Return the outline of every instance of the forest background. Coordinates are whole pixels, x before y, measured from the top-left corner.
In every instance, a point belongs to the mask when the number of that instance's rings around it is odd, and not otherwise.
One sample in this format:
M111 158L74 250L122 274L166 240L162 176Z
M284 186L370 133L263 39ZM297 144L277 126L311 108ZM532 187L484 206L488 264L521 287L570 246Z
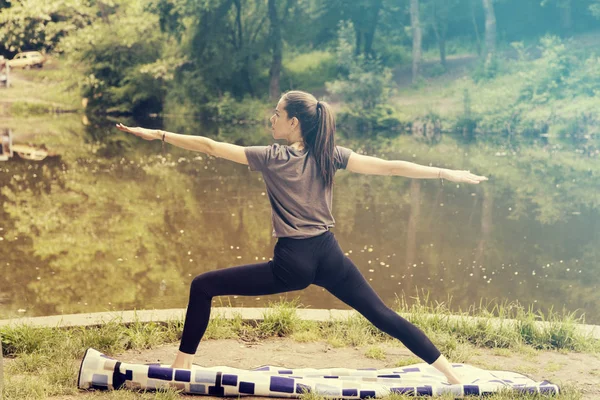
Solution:
M64 75L72 92L86 99L87 113L120 114L190 114L230 122L261 122L283 90L304 89L339 106L339 122L343 132L359 136L383 134L421 127L483 135L506 134L586 136L595 133L599 119L600 59L597 54L600 0L151 0L147 1L129 0L0 0L0 54L9 58L23 50L40 50L65 62Z

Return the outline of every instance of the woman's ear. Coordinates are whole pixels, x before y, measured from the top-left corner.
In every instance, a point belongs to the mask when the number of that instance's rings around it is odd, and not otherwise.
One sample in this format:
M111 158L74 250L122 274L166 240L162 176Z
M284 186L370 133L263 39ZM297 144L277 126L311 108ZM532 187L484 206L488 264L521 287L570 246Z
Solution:
M299 121L297 117L293 117L291 121L292 124L292 128L296 128L299 127Z

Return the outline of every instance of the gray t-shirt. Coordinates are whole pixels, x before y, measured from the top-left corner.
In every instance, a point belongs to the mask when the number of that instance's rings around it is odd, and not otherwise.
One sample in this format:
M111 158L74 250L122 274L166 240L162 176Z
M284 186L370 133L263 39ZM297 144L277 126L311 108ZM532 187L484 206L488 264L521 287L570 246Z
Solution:
M272 208L272 214L273 236L278 237L309 238L320 234L334 226L335 221L332 215L332 188L328 188L318 174L318 168L315 160L308 150L298 150L292 147L275 143L268 146L250 146L245 148L250 170L261 172L266 185L268 195ZM334 170L345 169L352 150L337 145L334 154Z

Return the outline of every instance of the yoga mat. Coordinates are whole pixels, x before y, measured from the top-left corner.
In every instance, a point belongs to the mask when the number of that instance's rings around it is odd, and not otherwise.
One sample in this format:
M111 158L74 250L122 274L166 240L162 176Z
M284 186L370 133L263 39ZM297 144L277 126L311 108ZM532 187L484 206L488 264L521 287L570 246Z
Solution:
M77 386L81 389L113 390L118 389L150 390L174 388L190 394L217 396L244 396L248 395L284 398L296 398L306 391L326 397L348 399L363 399L369 397L382 397L394 392L416 396L437 396L450 392L457 396L491 394L505 388L524 393L541 393L549 395L559 394L559 387L547 381L537 382L520 373L508 371L489 371L466 364L456 363L450 364L464 380L466 384L454 385L447 383L444 375L426 363L422 363L387 369L368 369L336 368L318 369L306 368L292 369L275 366L262 366L249 371L224 366L204 367L195 365L190 369L172 369L168 365L123 363L91 348L86 351L81 364Z

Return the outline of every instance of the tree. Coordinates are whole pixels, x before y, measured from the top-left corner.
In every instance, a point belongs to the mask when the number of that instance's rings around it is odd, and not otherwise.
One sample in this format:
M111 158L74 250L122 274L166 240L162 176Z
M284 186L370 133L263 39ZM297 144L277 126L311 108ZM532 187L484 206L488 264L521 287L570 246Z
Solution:
M473 28L475 35L477 49L478 55L481 55L482 51L481 40L479 31L479 27L477 22L476 13L476 6L479 2L476 0L468 0L469 2L471 18L471 23L472 21Z
M373 46L376 32L380 19L380 12L385 9L384 4L384 0L331 0L323 3L318 12L319 16L317 17L316 24L322 27L320 32L321 42L325 42L334 37L333 30L340 21L351 21L355 30L355 49L356 55L374 56Z
M63 37L90 24L96 19L97 9L86 2L79 0L52 0L41 2L33 0L16 0L9 3L10 8L5 1L0 1L0 41L6 49L13 53L25 50L52 50Z
M572 26L572 16L573 0L542 0L540 5L545 6L549 4L549 3L553 3L561 11L560 14L562 28L567 32L571 30Z
M493 4L493 0L482 0L485 16L485 48L483 53L486 64L490 62L495 57L496 49L496 38L497 34L496 29L496 19Z
M268 0L268 11L270 23L270 30L269 39L271 43L272 51L272 60L269 72L270 83L269 86L269 93L271 100L277 100L280 95L280 79L282 64L282 42L280 22L276 4L276 0Z
M600 18L600 0L593 0L592 4L589 7L592 14L598 18Z
M434 33L439 50L440 56L440 62L445 69L446 66L446 43L448 32L448 26L450 22L451 16L459 14L460 10L456 10L461 0L430 0L425 1L423 9L426 20L426 25L430 26Z
M420 74L420 67L422 55L422 34L419 17L419 0L410 0L410 10L412 33L413 40L412 45L412 79L413 83L416 83Z

